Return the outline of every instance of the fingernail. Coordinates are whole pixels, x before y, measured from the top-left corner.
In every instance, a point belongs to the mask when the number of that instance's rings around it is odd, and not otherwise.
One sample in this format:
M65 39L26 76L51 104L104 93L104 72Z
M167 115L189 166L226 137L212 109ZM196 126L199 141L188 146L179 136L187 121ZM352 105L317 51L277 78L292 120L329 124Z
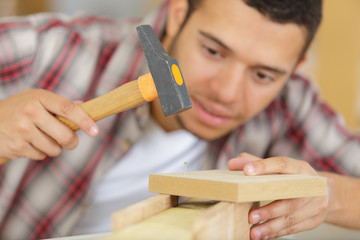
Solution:
M89 132L90 136L96 136L99 132L99 130L96 124L93 124L90 128Z
M260 222L260 215L258 214L253 214L251 215L252 223L252 224L256 224L256 223Z
M244 171L245 169L245 172L249 175L255 175L256 171L254 166L252 165L246 165Z

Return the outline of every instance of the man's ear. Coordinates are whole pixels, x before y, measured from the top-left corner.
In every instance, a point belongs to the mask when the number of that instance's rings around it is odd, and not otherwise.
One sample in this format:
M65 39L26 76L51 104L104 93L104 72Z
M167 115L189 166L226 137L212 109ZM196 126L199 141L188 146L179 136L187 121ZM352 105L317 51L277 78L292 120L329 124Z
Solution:
M307 54L304 54L304 55L298 62L295 68L295 70L299 69L302 64L305 63L306 59L307 61Z
M168 15L167 18L166 33L170 38L174 38L180 29L184 21L187 14L188 8L188 0L170 0L169 5Z

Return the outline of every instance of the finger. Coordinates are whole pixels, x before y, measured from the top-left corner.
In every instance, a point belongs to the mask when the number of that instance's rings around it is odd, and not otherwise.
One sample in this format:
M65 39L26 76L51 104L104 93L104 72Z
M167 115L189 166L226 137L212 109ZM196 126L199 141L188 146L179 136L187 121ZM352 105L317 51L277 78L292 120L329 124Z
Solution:
M251 234L255 237L263 238L267 236L287 235L292 234L296 232L308 230L317 227L325 218L325 214L323 210L315 209L313 208L319 204L320 197L314 201L308 201L300 208L280 217L273 218L253 227ZM317 217L322 216L322 219Z
M62 147L69 150L73 149L77 146L78 142L78 138L75 132L74 132L69 128L65 125L58 121L54 116L49 114L45 109L43 112L43 117L38 117L35 121L35 125L41 130L42 134L34 137L39 137L39 142L35 143L37 147L42 150L49 154L49 156L55 156L59 155ZM53 146L52 152L45 151L47 148ZM57 149L54 148L56 143ZM48 137L43 136L47 135ZM47 142L44 140L48 140Z
M78 126L83 131L90 136L95 136L98 134L99 130L96 124L84 110L77 104L69 100L55 94L48 92L44 91L42 95L40 96L39 100L45 109L52 113L63 117L69 120ZM59 104L52 104L57 103Z
M251 154L247 153L241 153L235 158L229 160L227 164L228 168L231 170L243 170L244 166L248 163L255 161L260 160L260 158Z
M25 148L21 146L22 151L19 151L25 153L30 150L32 151L25 156L28 157L39 159L39 158L43 159L45 157L42 155L52 156L56 156L60 154L61 148L58 143L43 132L34 125L32 124L28 124L28 121L26 121L19 127L22 137L22 141L24 142Z
M31 144L29 140L34 131L37 131L37 128L29 121L25 118L23 118L19 121L15 119L11 122L15 123L13 127L6 130L10 131L2 131L5 129L1 128L1 140L6 139L6 141L1 143L1 151L3 155L0 157L3 157L11 159L15 159L23 157L37 160L44 159L47 155L40 151Z
M249 214L249 223L254 224L256 224L271 219L276 218L290 214L305 205L308 200L310 199L306 198L300 198L298 199L278 200L270 203L262 207L252 210Z
M250 175L276 174L299 174L314 175L318 175L316 172L306 161L298 160L286 157L274 157L270 158L264 159L249 163L244 166L244 170L245 174Z
M44 153L48 156L53 157L60 155L60 154L62 150L62 145L60 144L46 133L39 129L37 129L31 136L32 137L28 140L34 147L35 148Z
M18 156L19 159L19 157L23 157L33 160L44 160L48 155L36 148L29 143L29 147L30 146L28 150L27 150L25 155L23 156Z
M314 216L311 218L292 226L288 228L282 230L269 236L269 239L279 238L280 237L289 235L301 232L308 230L311 230L319 226L324 220L323 221L323 217L320 213L319 215Z
M15 159L22 158L22 157L31 159L36 160L40 160L45 159L47 155L37 149L28 142L26 141L16 141L16 143L14 144L10 144L9 148L8 149L12 150L10 154L7 157L11 159ZM11 154L11 153L15 153L16 154Z

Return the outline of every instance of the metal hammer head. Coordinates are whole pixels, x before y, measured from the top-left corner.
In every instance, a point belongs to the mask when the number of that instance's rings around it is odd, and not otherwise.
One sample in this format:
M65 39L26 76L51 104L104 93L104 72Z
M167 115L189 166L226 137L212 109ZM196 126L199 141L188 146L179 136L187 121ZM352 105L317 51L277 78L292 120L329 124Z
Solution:
M180 70L177 60L168 56L161 43L152 28L148 25L139 25L137 28L139 38L146 57L147 61L158 95L164 115L168 116L176 114L186 110L192 107L192 104L187 89Z

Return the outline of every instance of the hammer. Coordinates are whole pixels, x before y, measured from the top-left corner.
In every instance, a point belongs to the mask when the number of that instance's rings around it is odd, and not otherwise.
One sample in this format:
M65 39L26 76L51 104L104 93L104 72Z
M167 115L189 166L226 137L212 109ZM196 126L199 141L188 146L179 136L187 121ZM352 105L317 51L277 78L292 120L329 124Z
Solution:
M88 101L79 106L95 121L100 120L109 116L135 107L145 102L150 102L159 98L164 115L167 116L175 115L192 107L191 101L184 81L177 60L168 56L161 43L152 28L148 25L141 25L136 28L149 67L150 73L138 77L138 79L125 84L103 95ZM75 131L80 128L70 121L56 114L56 118ZM0 164L5 163L9 159L0 159Z
M177 61L176 59L169 57L152 28L148 25L141 25L136 28L149 67L150 73L140 76L138 79L125 84L105 94L80 105L83 110L88 113L93 120L96 121L117 113L130 109L139 105L146 101L149 102L159 98L164 115L167 116L175 115L192 107L191 101ZM55 116L62 122L75 131L79 129L75 124L60 116Z

